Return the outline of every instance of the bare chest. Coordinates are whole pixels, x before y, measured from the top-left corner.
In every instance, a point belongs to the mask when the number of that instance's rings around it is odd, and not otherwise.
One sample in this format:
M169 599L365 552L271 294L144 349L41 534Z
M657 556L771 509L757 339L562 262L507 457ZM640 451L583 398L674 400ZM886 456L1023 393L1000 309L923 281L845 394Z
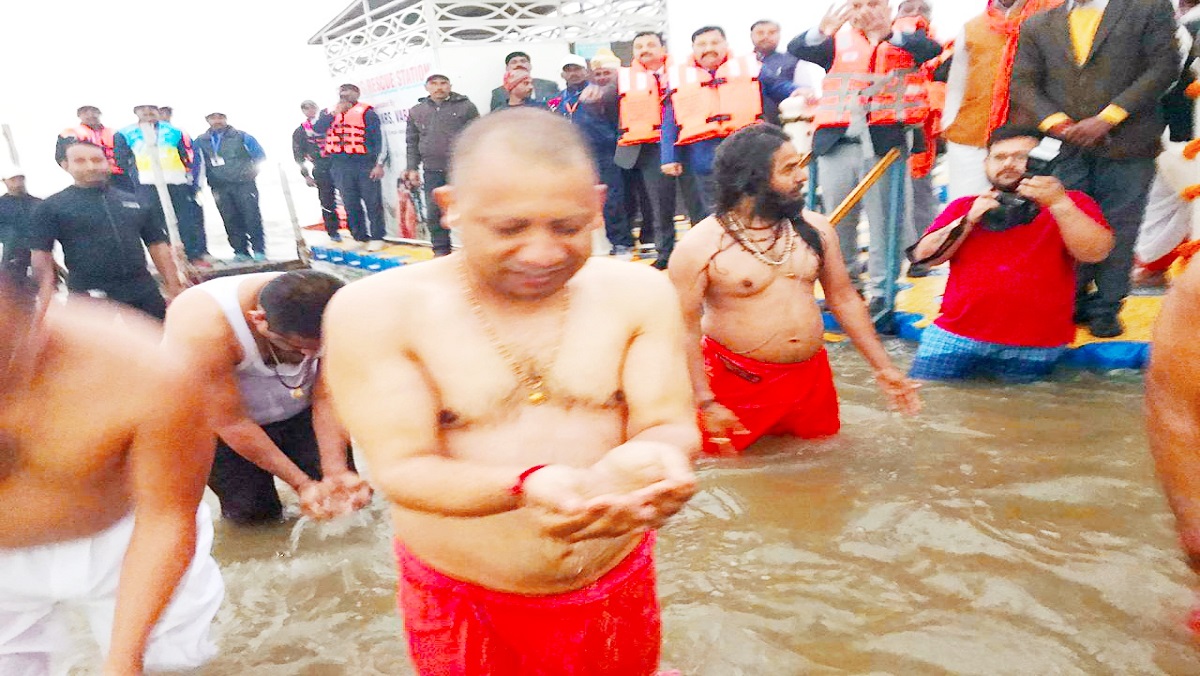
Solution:
M788 292L797 291L801 286L811 288L819 276L819 258L801 242L790 253L781 241L775 242L775 247L769 247L771 240L765 240L758 251L750 251L725 235L722 244L722 249L711 259L707 270L710 286L710 295L717 298L758 296L772 288L781 288Z

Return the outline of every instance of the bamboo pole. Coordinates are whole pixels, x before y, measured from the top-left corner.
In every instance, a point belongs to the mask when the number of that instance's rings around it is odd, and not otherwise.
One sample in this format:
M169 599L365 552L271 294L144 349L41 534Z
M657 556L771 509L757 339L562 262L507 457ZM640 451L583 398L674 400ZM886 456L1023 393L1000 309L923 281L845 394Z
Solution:
M11 128L8 124L2 124L0 130L7 145L9 158L13 166L20 166L19 156Z
M836 227L864 196L885 174L890 167L901 157L902 153L899 148L894 148L881 158L866 176L832 213L829 218L830 222Z
M278 172L294 235L297 257L305 267L311 267L311 253L303 235L302 229L300 225L288 179L288 175L282 163L277 163Z

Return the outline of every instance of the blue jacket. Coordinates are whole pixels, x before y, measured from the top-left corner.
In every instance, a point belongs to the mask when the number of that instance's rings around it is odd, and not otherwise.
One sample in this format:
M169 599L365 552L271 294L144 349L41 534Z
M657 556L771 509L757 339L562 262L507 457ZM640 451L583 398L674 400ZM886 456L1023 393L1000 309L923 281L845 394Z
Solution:
M610 97L593 104L581 104L579 98L587 83L564 88L554 97L548 103L550 109L568 118L578 126L588 141L598 161L612 161L616 149L618 137L619 112L616 99Z
M194 184L197 167L193 161L193 152L190 138L180 130L165 122L158 122L156 127L157 133L157 153L163 172L166 184ZM154 180L152 156L142 128L139 124L132 124L119 132L125 139L131 152L133 164L122 168L135 179L135 183L153 186Z
M218 131L210 129L196 138L193 146L196 153L197 163L204 166L209 186L220 186L234 183L253 182L256 177L259 163L265 159L265 153L257 140L252 135L228 126Z

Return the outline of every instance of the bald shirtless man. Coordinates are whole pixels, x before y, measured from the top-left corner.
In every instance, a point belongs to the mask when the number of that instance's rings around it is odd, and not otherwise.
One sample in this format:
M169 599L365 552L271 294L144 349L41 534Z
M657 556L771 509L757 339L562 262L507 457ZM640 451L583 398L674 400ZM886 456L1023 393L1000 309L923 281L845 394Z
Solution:
M326 313L327 374L336 407L370 463L374 485L391 500L400 575L399 600L417 672L422 675L648 676L656 671L661 631L652 558L654 533L697 489L689 460L700 444L685 362L680 352L682 325L677 299L669 283L649 267L590 256L603 193L584 140L568 121L545 112L521 109L483 118L468 128L456 144L448 186L438 192L448 226L458 231L464 248L451 256L373 276L339 291Z
M1156 324L1150 362L1146 377L1146 408L1150 444L1168 502L1176 518L1176 525L1184 551L1193 570L1200 574L1200 345L1197 341L1200 307L1200 264L1193 261L1182 275L1174 280Z
M827 306L874 370L877 381L892 406L910 414L919 411L918 386L893 366L874 330L866 306L853 287L841 257L835 229L821 215L803 210L805 173L801 157L781 128L758 124L735 133L720 145L713 170L718 195L716 213L690 230L677 247L667 268L683 303L691 377L705 435L705 453L736 454L767 434L816 438L835 434L840 429L839 408L823 337L823 320L813 292L819 280Z
M371 495L368 487L353 470L349 452L349 438L332 409L320 374L321 320L326 305L343 283L335 277L312 269L282 273L263 273L217 278L187 290L170 306L165 325L165 344L186 358L199 383L207 384L212 424L219 438L209 484L220 500L224 518L241 525L279 522L283 509L273 480L278 477L298 494L302 514L319 519L335 517L366 505Z
M148 669L184 669L199 666L215 653L208 631L224 594L220 574L210 554L213 531L207 508L200 503L212 453L212 438L204 424L202 400L187 372L158 349L158 333L133 311L120 311L83 300L66 310L53 308L39 321L33 290L0 278L0 492L0 675L48 676L53 655L70 649L57 615L60 604L76 604L83 609L104 656L104 676L130 676ZM113 322L113 312L123 312L123 322Z

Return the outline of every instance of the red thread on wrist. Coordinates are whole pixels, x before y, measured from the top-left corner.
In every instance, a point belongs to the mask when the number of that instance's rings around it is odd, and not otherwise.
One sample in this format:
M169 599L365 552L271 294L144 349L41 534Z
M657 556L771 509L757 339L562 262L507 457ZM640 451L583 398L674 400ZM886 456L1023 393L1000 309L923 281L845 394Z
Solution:
M524 493L524 485L529 477L536 472L548 466L547 464L540 464L529 468L522 472L510 490L512 495L519 496Z

